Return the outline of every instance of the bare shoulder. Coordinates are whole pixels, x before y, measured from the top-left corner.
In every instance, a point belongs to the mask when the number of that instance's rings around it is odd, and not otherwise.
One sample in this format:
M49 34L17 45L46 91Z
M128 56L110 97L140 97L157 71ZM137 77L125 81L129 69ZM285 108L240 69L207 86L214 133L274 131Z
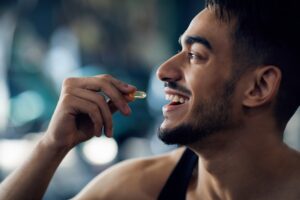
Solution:
M300 199L300 169L300 152L296 150L290 148L290 152L289 156L286 156L285 160L282 161L282 167L281 165L282 171L281 173L283 177L280 181L275 182L275 184L274 188L276 188L278 192L274 192L274 195L276 195L276 199ZM278 188L275 187L277 186Z
M74 198L76 199L112 199L132 199L130 200L139 199L156 199L159 193L183 152L185 148L180 148L163 155L146 158L133 159L122 162L106 170L95 178Z

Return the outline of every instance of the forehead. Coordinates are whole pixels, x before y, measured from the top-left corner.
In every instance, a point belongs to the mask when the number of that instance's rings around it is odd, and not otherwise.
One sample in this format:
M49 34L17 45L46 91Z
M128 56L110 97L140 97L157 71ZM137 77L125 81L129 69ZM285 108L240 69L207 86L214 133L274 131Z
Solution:
M189 36L199 36L206 39L211 45L212 47L213 53L219 55L225 53L230 53L232 49L232 33L233 27L232 22L226 22L222 21L217 18L213 9L211 8L206 8L203 10L196 16L194 18L191 22L188 28L183 35L182 38Z

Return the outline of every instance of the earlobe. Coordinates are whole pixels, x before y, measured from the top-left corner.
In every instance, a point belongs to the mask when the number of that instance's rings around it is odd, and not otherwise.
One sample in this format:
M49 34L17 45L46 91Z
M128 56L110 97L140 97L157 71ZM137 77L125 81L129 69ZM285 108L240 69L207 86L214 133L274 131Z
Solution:
M258 68L254 71L253 72L252 80L250 80L249 85L247 89L244 94L244 96L243 105L247 107L257 107L262 105L268 103L272 102L275 98L278 92L281 80L281 72L279 68L275 66L264 66Z

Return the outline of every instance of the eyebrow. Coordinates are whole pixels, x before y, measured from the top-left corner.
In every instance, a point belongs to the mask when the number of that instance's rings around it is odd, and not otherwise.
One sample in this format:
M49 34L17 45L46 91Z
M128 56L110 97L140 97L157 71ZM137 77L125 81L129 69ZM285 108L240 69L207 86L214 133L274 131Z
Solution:
M209 41L203 37L199 36L185 36L181 35L179 38L179 44L182 45L182 39L184 43L184 44L193 45L191 44L198 43L204 45L207 49L212 50L212 47Z

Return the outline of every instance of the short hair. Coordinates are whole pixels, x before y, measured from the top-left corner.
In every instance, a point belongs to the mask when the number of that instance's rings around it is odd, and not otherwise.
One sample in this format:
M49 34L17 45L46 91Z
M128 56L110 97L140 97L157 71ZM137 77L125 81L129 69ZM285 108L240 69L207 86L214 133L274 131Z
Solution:
M296 111L299 105L300 97L299 93L300 67L300 50L300 1L296 0L287 0L283 1L277 0L206 0L206 8L214 8L217 17L222 21L226 21L235 20L233 33L234 49L234 54L240 67L248 68L252 66L267 65L276 65L281 71L282 75L282 79L276 101L276 105L274 111L275 116L280 125L284 125Z

